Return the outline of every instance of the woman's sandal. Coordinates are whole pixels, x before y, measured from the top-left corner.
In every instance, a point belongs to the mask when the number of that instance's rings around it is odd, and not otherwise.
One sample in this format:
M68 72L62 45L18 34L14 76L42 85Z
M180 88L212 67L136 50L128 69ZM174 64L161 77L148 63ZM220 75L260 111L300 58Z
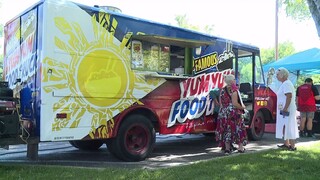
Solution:
M240 153L244 153L246 150L244 147L243 150L238 149L238 151L236 152Z
M295 147L291 147L291 145L288 149L288 151L296 151L298 149Z
M289 149L290 147L290 146L283 144L281 145L277 145L277 147L282 148L284 148Z
M232 153L230 152L232 151L228 150L223 151L225 152L225 155L230 155Z
M236 151L238 149L232 145L231 147L231 151Z

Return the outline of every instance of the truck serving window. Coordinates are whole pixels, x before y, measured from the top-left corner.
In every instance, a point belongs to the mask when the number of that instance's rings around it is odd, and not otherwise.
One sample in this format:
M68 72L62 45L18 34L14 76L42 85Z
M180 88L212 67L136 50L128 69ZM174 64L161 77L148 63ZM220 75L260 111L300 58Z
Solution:
M163 36L147 35L133 35L131 43L131 68L135 70L139 70L159 72L163 73L172 74L177 74L192 75L192 65L193 61L192 52L195 48L205 45L212 45L214 42L214 40L210 41L199 41L197 40L183 39Z

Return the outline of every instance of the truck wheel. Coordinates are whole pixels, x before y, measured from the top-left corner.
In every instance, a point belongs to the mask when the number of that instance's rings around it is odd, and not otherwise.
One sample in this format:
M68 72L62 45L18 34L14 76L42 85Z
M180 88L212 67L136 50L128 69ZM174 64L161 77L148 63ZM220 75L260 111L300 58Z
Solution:
M103 144L103 141L99 140L79 140L75 141L69 141L69 142L72 146L81 150L96 150L100 148Z
M6 133L6 127L4 122L0 120L0 135L2 135Z
M265 119L263 114L260 110L256 115L254 119L252 119L251 127L248 129L248 133L249 139L254 141L259 140L261 139L264 133L265 127Z
M0 87L0 97L11 97L12 99L13 95L13 90L7 87Z
M116 150L113 148L116 147L112 145L114 142L113 143L114 139L114 138L110 139L107 139L106 141L106 145L109 152L113 155L117 157L118 157L116 153Z
M108 146L113 154L120 159L127 161L139 161L143 160L152 152L155 142L155 130L152 123L149 119L142 115L135 114L127 117L121 125L119 129L117 137L113 139L111 145L112 147Z
M215 137L215 133L213 132L211 133L202 133L204 136L209 137Z
M69 141L70 145L71 145L76 148L78 148L80 147L76 146L75 141Z

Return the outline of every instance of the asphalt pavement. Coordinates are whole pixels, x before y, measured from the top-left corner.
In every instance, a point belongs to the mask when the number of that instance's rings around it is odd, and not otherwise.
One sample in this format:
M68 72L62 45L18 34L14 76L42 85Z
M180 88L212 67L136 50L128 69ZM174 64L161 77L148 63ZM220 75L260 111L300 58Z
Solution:
M225 157L224 153L221 151L213 137L209 137L201 134L194 135L185 134L181 135L158 135L154 150L150 156L146 160L138 162L124 162L111 155L105 145L96 151L84 151L76 149L67 142L57 142L39 143L39 157L37 161L28 160L26 156L26 145L13 145L8 148L10 150L0 149L0 164L9 164L14 163L30 165L31 164L53 165L66 166L74 166L100 168L112 167L133 168L142 168L149 169L162 168L189 164L201 161L209 160L215 158ZM246 147L246 153L252 153L269 149L273 149L277 148L277 144L282 144L283 140L276 139L274 134L270 133L266 133L260 141L251 141ZM319 136L317 134L317 138L301 138L297 139L297 147L299 152L299 146L301 146L319 141ZM238 153L234 153L230 156L237 155L241 155Z

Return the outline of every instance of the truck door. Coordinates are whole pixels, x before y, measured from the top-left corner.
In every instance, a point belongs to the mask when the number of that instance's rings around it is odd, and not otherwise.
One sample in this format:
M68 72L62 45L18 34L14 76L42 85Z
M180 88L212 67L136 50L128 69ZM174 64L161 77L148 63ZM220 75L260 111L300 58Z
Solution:
M239 50L235 52L239 53L238 54L236 61L236 76L237 84L238 84L242 99L245 104L247 108L250 112L253 108L253 103L252 105L254 93L253 92L253 53L248 51L240 50Z
M5 81L7 81L10 89L13 89L13 96L20 98L20 112L23 119L27 119L31 121L35 121L34 116L34 98L36 86L35 83L36 75L37 43L37 13L38 9L34 8L23 14L7 24L4 28L5 33L4 54L4 70L3 74Z
M259 57L258 51L254 50L246 49L245 50L241 49L237 49L236 52L237 56L236 61L236 77L239 87L240 94L248 112L245 117L245 122L248 127L248 134L251 140L259 140L263 136L265 128L265 114L263 109L266 109L262 106L267 106L265 98L262 98L266 88L262 71L260 58Z

